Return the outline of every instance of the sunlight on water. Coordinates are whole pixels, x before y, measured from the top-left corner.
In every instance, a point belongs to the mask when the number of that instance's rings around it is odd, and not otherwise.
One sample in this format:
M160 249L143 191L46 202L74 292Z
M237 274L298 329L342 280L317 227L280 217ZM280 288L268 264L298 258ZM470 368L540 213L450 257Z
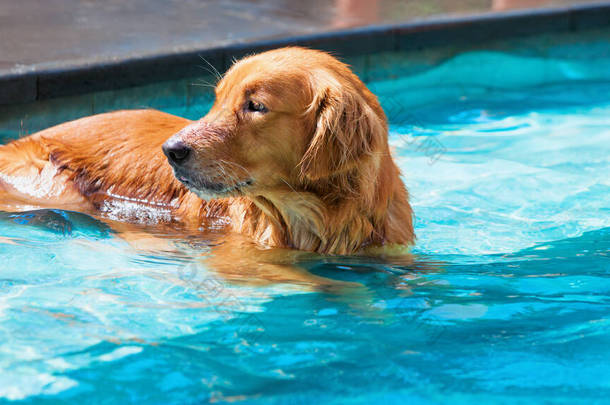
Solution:
M398 152L398 160L413 198L414 208L420 218L418 250L429 253L487 254L514 251L548 241L579 236L585 232L610 226L610 103L604 105L551 108L547 105L526 105L521 111L514 107L508 111L499 103L489 103L490 99L501 99L505 94L489 94L484 103L468 100L443 109L451 114L445 116L446 122L420 123L423 127L394 127L391 140ZM564 87L555 89L557 99L571 97ZM610 91L610 86L595 86Z
M319 258L301 264L317 275L349 283L339 291L311 292L297 285L255 285L227 282L202 263L215 239L175 239L171 250L143 251L118 238L108 226L84 214L55 210L0 215L0 400L41 402L190 403L205 401L297 402L328 401L436 403L533 403L549 402L598 403L610 397L610 368L607 364L610 330L610 86L607 61L571 63L483 52L461 55L422 75L371 84L391 118L390 140L409 189L417 219L416 263L409 264L340 257ZM148 233L163 232L149 224Z

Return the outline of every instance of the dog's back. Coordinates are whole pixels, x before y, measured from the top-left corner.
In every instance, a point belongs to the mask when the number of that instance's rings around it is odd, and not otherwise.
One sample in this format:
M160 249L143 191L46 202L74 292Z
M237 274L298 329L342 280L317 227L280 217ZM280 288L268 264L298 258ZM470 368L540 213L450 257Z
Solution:
M161 150L161 145L165 140L190 122L186 119L153 110L121 111L97 115L58 125L0 147L0 190L3 195L3 202L19 200L36 205L46 206L54 205L88 208L96 205L105 198L115 196L165 203L185 194L186 190L175 178Z

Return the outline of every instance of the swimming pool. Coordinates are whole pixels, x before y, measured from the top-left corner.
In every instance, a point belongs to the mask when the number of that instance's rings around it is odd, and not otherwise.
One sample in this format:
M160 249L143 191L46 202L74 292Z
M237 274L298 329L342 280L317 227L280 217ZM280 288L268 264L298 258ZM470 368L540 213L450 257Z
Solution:
M390 140L412 196L418 241L414 249L416 261L411 265L350 257L327 257L300 263L316 275L353 283L336 292L311 291L291 284L257 285L226 282L200 262L215 239L211 233L201 240L175 239L175 251L139 250L116 237L106 225L87 215L61 210L0 215L0 402L87 402L186 403L240 401L256 403L330 402L487 403L604 403L610 396L610 54L607 32L582 41L546 46L544 57L523 46L512 51L485 49L454 54L434 63L417 65L406 74L402 55L379 55L371 60L392 73L379 78L371 71L368 85L379 96L391 122ZM189 116L207 107L205 102L188 110L179 104L166 110ZM164 233L153 224L144 224L144 232Z

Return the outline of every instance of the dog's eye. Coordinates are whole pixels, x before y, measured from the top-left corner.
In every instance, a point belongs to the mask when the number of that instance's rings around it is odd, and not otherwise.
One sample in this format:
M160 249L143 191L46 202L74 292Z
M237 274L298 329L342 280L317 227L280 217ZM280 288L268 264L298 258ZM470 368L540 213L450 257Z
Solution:
M247 106L247 110L250 112L258 112L263 113L267 112L267 109L264 104L251 100L249 100Z

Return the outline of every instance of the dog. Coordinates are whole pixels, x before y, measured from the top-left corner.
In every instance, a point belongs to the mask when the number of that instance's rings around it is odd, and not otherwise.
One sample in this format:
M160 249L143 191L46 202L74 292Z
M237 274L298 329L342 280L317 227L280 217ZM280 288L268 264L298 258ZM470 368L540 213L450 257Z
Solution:
M413 216L407 192L390 152L387 119L377 99L347 65L326 52L298 47L287 47L245 57L230 68L215 88L215 101L207 115L196 122L154 110L119 111L97 115L58 125L0 147L0 184L5 200L24 201L31 205L74 209L83 213L112 209L113 204L124 202L169 213L160 220L175 221L195 227L219 227L228 232L242 234L260 245L327 254L365 254L407 248L414 243Z

